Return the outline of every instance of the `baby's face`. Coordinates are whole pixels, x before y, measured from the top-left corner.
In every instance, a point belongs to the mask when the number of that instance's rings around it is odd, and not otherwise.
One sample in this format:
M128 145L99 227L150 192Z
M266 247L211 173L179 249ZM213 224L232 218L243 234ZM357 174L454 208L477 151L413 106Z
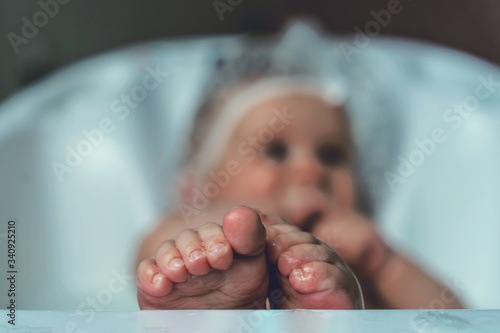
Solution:
M247 113L237 126L220 161L212 171L231 170L233 173L227 185L220 189L219 195L211 200L211 204L242 204L254 207L265 213L281 215L303 229L309 229L338 205L354 209L356 194L352 158L351 145L347 121L341 109L336 109L316 96L303 94L281 97L265 102Z

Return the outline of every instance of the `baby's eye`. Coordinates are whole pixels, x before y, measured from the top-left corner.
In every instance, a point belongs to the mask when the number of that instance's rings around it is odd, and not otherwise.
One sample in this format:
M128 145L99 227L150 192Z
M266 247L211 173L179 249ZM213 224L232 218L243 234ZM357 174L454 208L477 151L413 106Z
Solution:
M343 149L337 146L329 144L322 146L317 149L317 156L320 162L327 166L336 166L344 162L345 158L345 153Z
M273 159L279 162L283 161L287 158L288 150L284 143L279 141L274 141L265 146L264 151L265 156L269 158Z

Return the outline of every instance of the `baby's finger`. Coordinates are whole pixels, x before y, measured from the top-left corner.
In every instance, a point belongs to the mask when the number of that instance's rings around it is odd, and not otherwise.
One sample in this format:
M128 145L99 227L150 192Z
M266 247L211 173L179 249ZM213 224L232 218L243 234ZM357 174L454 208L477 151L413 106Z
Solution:
M374 224L353 213L349 215L345 215L342 220L331 219L331 223L327 223L319 226L312 231L315 236L324 241L331 247L335 249L352 267L356 267L365 274L370 275L376 274L391 256L392 251L385 243L375 228Z
M164 275L169 279L174 282L183 282L187 280L188 276L188 272L185 266L185 264L182 258L182 254L177 249L173 240L167 240L162 243L159 247L155 253L154 257L156 264Z
M231 247L222 230L220 225L213 223L209 223L202 226L197 230L204 247L208 262L213 269L225 270L231 267L233 260L233 252Z
M207 274L210 270L209 264L208 264L204 247L198 234L196 231L190 229L186 229L178 236L175 242L177 248L182 256L184 262L189 273L195 275L203 275Z
M141 262L138 267L137 274L137 278L136 285L137 283L138 292L144 295L143 297L159 297L167 295L172 291L173 287L173 282L169 280L166 276L161 273L153 258L151 258Z

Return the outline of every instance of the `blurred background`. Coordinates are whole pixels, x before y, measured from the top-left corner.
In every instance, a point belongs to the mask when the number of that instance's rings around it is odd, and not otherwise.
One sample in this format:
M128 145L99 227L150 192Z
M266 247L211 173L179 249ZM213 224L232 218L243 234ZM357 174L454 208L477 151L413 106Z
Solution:
M32 0L26 1L0 0L0 96L0 101L22 87L65 65L94 54L136 42L172 37L200 36L213 34L277 32L292 17L299 15L314 17L331 32L345 34L354 33L355 26L362 27L373 18L370 12L385 9L390 1L384 0L287 1L271 1L221 0L221 4L227 4L231 9L224 10L223 21L217 13L213 1L194 1L152 0L145 3L132 0L110 0L106 1L92 0L61 0L60 9L26 42L20 40L17 54L7 36L11 32L22 37L23 16L33 23L33 16L42 8L38 1ZM393 16L391 22L381 30L381 34L408 37L449 46L478 56L493 62L500 63L499 21L500 3L495 0L479 0L475 1L459 0L402 0L403 12ZM52 1L40 1L49 5ZM41 16L40 23L45 22Z
M339 74L346 76L352 108L369 189L375 200L374 216L389 243L412 257L460 295L469 308L500 308L500 266L497 262L500 251L500 154L497 147L500 140L500 20L500 3L494 0L319 1L260 1L238 0L195 1L112 1L52 0L30 1L0 0L0 229L0 259L6 251L6 224L9 219L17 221L18 305L20 309L70 310L81 329L93 319L80 311L136 310L134 260L140 238L172 204L172 185L194 110L217 57L238 45L240 33L263 34L281 31L293 17L311 18L329 34L327 39L308 29L296 29L291 35L293 47L336 65ZM399 182L391 183L385 174L401 175L402 161L422 153L416 141L429 139L435 129L442 129L448 138ZM144 79L153 75L157 85L143 94ZM368 41L359 36L370 25L379 29ZM475 101L472 111L463 116L454 109L456 105L464 107ZM477 86L490 94L485 99L476 98ZM132 95L137 103L127 105L122 96ZM395 11L385 23L381 12ZM0 279L0 290L6 290L6 280ZM460 117L451 122L444 115ZM439 307L439 299L428 307ZM83 152L78 159L73 151Z

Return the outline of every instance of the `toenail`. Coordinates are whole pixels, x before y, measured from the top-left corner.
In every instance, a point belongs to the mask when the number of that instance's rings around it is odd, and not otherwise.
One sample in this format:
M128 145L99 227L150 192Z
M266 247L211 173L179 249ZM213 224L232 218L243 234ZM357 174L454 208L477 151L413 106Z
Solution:
M304 281L310 278L311 274L307 272L303 272L305 271L301 268L297 268L292 271L292 273L296 279L303 281Z
M223 243L217 243L213 245L212 245L209 250L210 254L216 257L220 256L226 253L227 253L228 249L227 245Z
M177 269L185 265L182 259L178 258L174 258L168 263L168 267L170 268Z
M206 256L205 255L202 250L195 250L189 255L189 259L192 263L193 262Z
M299 260L293 255L291 251L284 251L286 252L282 253L282 256L284 256L286 260L289 264L296 265L301 261Z
M154 286L155 285L158 285L164 277L164 275L160 273L157 273L153 278L152 282Z

